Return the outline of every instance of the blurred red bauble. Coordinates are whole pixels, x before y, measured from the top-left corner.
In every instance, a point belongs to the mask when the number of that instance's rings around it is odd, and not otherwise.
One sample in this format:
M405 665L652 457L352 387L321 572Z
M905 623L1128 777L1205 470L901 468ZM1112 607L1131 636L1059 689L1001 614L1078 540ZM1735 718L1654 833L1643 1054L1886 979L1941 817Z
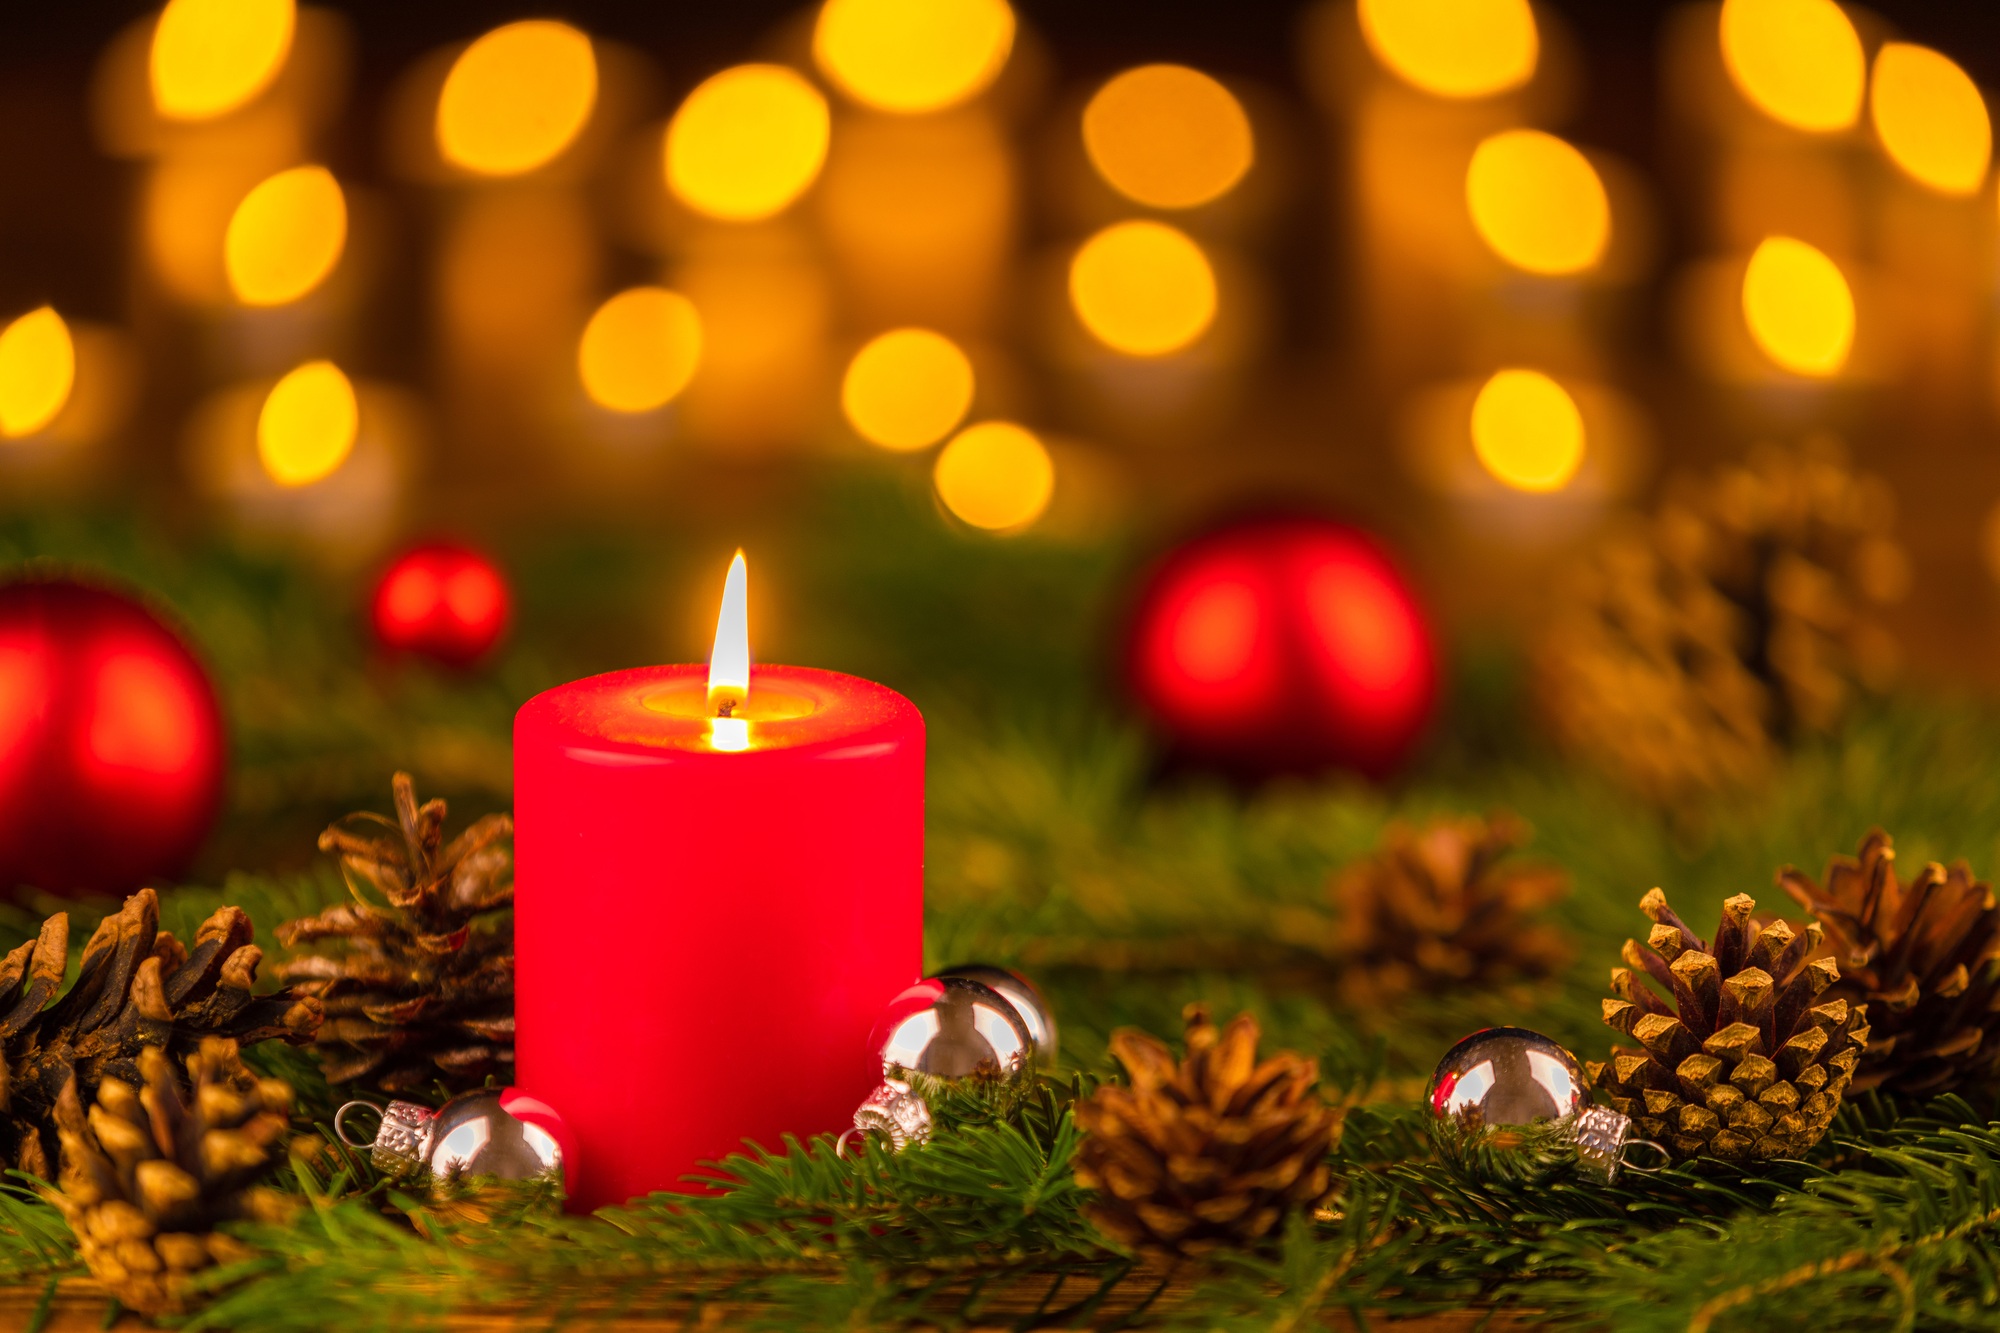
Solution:
M378 643L389 650L419 655L452 667L471 667L495 648L510 622L512 597L504 576L492 561L474 550L447 543L429 543L406 551L391 563L376 586L371 605L371 620Z
M226 763L225 727L215 692L203 668L179 636L144 606L122 593L62 578L35 578L0 585L0 893L26 885L61 893L122 893L183 871L195 856L219 809Z
M1355 528L1319 518L1288 516L1238 520L1189 541L1160 560L1142 585L1127 646L1126 677L1138 701L1166 735L1179 757L1247 777L1347 767L1371 776L1385 776L1407 757L1431 721L1438 691L1438 665L1432 633L1410 586L1376 541Z

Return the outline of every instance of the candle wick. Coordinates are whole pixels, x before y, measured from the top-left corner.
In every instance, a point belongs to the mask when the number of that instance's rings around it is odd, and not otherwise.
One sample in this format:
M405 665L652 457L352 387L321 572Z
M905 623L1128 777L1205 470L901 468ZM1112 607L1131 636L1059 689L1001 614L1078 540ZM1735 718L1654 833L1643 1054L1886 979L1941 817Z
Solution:
M721 718L731 718L736 702L733 698L725 698L718 703L717 716Z

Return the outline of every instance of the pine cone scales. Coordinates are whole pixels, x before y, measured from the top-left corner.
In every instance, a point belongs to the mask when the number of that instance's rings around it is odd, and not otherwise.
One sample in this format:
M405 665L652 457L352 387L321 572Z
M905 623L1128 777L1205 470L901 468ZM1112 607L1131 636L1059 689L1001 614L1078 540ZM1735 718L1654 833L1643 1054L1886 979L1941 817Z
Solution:
M318 1001L287 992L258 995L252 990L262 953L251 941L254 928L241 909L224 906L199 927L192 951L158 926L158 896L148 888L128 897L120 911L104 919L85 946L77 981L51 1006L67 966L68 918L59 913L46 920L37 939L23 944L0 961L0 1128L7 1157L46 1179L55 1142L47 1126L61 1090L74 1078L89 1097L106 1077L137 1083L141 1051L163 1045L176 1057L191 1053L202 1039L221 1035L247 1043L276 1038L299 1044L310 1040L322 1017Z
M138 1060L144 1089L116 1078L104 1078L87 1113L73 1078L65 1084L54 1108L63 1161L60 1188L43 1192L65 1214L90 1271L126 1305L149 1315L182 1308L189 1276L203 1268L248 1257L245 1245L214 1230L218 1222L235 1219L281 1220L291 1209L282 1193L251 1183L274 1161L287 1133L292 1090L281 1081L256 1079L242 1064L236 1042L209 1037L185 1063L193 1096L184 1095L174 1063L160 1046L146 1046Z
M1480 986L1551 974L1568 959L1569 950L1560 932L1531 920L1532 913L1561 898L1568 890L1567 876L1556 866L1508 859L1530 837L1527 825L1510 815L1436 820L1418 829L1393 824L1376 854L1344 872L1334 886L1341 922L1342 988L1357 1007L1382 1003L1420 986Z
M1187 1008L1186 1059L1177 1063L1164 1043L1145 1033L1123 1028L1112 1037L1111 1048L1127 1072L1130 1086L1106 1085L1076 1107L1077 1124L1086 1132L1077 1150L1076 1180L1099 1195L1085 1213L1108 1235L1133 1248L1188 1255L1255 1243L1273 1234L1287 1213L1316 1206L1331 1190L1326 1158L1337 1137L1342 1116L1316 1094L1317 1062L1287 1051L1257 1062L1258 1025L1242 1014L1218 1033L1203 1005Z
M1975 880L1967 863L1928 864L1908 884L1898 882L1890 837L1878 828L1861 841L1858 857L1834 856L1828 863L1824 887L1790 865L1780 872L1779 884L1824 927L1827 950L1842 973L1828 993L1868 1007L1874 1027L1851 1086L1859 1092L1877 1087L1903 1095L1930 1096L1969 1086L1992 1086L2000 1076L2000 906L1988 884Z
M326 1005L328 1020L320 1030L318 1051L332 1082L368 1081L390 1092L407 1092L441 1081L454 1088L476 1086L489 1074L510 1077L513 1058L513 947L507 911L513 899L511 821L507 815L488 815L444 845L445 802L435 799L418 806L409 774L397 773L392 781L397 820L371 815L351 816L321 834L320 848L339 855L355 901L279 927L278 937L286 946L332 944L334 949L296 956L281 965L281 975Z
M1689 930L1656 887L1640 903L1655 923L1645 950L1629 939L1623 953L1628 966L1612 969L1613 998L1602 1001L1605 1024L1639 1042L1641 1049L1614 1048L1609 1061L1588 1066L1592 1081L1613 1108L1633 1119L1638 1133L1665 1145L1678 1157L1712 1156L1734 1161L1803 1155L1825 1134L1869 1039L1867 1006L1821 997L1840 975L1832 959L1811 957L1822 940L1816 924L1799 934L1781 920L1761 927L1751 918L1756 902L1745 894L1727 899L1713 947ZM1664 1000L1637 979L1643 971L1671 998Z

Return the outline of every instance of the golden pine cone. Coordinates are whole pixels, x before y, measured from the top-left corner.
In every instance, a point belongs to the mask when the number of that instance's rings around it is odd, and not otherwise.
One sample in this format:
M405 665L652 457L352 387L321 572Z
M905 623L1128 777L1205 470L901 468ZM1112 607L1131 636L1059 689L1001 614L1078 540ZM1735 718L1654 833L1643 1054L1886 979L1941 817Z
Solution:
M1482 986L1549 975L1566 963L1570 952L1559 930L1532 920L1532 914L1568 893L1568 876L1557 866L1509 859L1530 837L1527 825L1511 815L1437 819L1419 828L1392 824L1375 854L1342 873L1333 889L1341 920L1342 986L1350 1003L1360 1006L1380 1005L1418 987Z
M159 926L159 900L152 889L142 889L102 921L84 947L77 980L58 1001L70 949L68 915L60 912L45 920L36 939L22 944L0 961L0 1144L7 1159L46 1179L57 1148L52 1113L63 1088L75 1079L84 1097L94 1097L105 1076L136 1084L142 1050L164 1045L175 1059L187 1057L208 1037L226 1037L247 1044L274 1038L298 1044L310 1041L322 1018L318 1000L290 991L259 995L253 989L262 956L249 917L237 907L221 907L198 930L191 950Z
M63 1155L60 1188L44 1192L66 1217L89 1269L125 1305L148 1315L183 1310L190 1276L212 1265L238 1261L250 1253L242 1242L214 1230L219 1222L242 1219L277 1221L288 1215L292 1202L281 1193L252 1183L279 1157L287 1133L292 1090L283 1081L258 1079L242 1063L237 1042L208 1037L186 1061L187 1090L173 1060L159 1046L147 1046L139 1057L144 1090L117 1078L104 1078L87 1114L73 1078L65 1084L54 1112Z
M1895 643L1874 617L1875 608L1900 596L1908 581L1908 557L1892 539L1894 499L1880 479L1850 471L1836 443L1817 440L1797 449L1764 448L1698 482L1681 481L1651 519L1610 539L1579 567L1539 653L1539 685L1545 711L1560 739L1655 800L1671 801L1699 791L1744 785L1766 774L1781 751L1803 737L1833 730L1860 689L1880 687L1895 670Z
M1840 975L1832 959L1812 956L1822 940L1817 924L1799 933L1782 920L1760 926L1752 917L1756 902L1744 894L1727 899L1713 946L1693 935L1656 887L1639 906L1655 923L1645 949L1628 939L1623 950L1627 966L1611 970L1612 998L1603 1001L1604 1023L1640 1043L1639 1051L1615 1046L1608 1061L1587 1066L1594 1084L1613 1108L1632 1118L1638 1134L1665 1145L1676 1158L1711 1156L1734 1161L1803 1155L1826 1133L1869 1040L1866 1006L1821 997ZM1644 971L1668 997L1664 1000L1637 979Z
M327 1020L319 1032L317 1050L330 1082L364 1081L391 1092L409 1092L439 1082L456 1091L481 1085L489 1074L510 1081L514 1052L511 818L489 814L444 845L445 802L435 799L418 806L409 774L396 773L392 782L396 819L370 814L350 815L321 834L320 849L339 855L354 901L279 927L278 937L285 946L324 946L284 961L279 975L325 1004Z
M1107 1235L1132 1248L1187 1255L1254 1244L1271 1237L1287 1214L1316 1207L1331 1191L1327 1157L1338 1138L1342 1115L1317 1095L1318 1062L1284 1050L1258 1063L1259 1027L1246 1013L1218 1032L1203 1005L1186 1009L1186 1058L1177 1064L1166 1044L1146 1033L1124 1028L1112 1035L1111 1048L1126 1071L1130 1086L1105 1085L1076 1107L1076 1121L1085 1134L1077 1148L1076 1179L1098 1196L1084 1211Z
M1872 1019L1870 1040L1853 1078L1852 1088L1926 1097L1966 1087L1991 1088L2000 1077L2000 908L1989 885L1974 878L1967 863L1929 863L1906 885L1896 879L1891 838L1878 828L1863 838L1858 857L1836 856L1829 860L1824 887L1790 865L1780 872L1779 883L1825 929L1826 951L1841 971L1827 994L1866 1006Z

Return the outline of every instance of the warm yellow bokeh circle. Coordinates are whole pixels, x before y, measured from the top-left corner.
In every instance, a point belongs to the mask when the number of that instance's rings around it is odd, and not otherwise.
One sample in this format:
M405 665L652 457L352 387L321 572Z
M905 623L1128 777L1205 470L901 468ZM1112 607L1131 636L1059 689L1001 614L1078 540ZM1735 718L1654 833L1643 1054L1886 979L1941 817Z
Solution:
M53 308L45 305L15 319L0 330L0 437L18 437L33 434L51 422L68 402L74 385L76 362L74 342L68 326Z
M1533 78L1539 55L1539 35L1528 0L1358 0L1359 22L1367 45L1381 63L1414 87L1434 95L1453 98L1481 98L1519 87Z
M752 221L775 215L796 200L815 181L825 161L830 135L830 115L824 97L797 71L775 64L748 64L724 70L695 87L672 116L665 141L665 173L670 190L687 206L708 216L731 221Z
M1960 66L1939 52L1910 43L1886 43L1876 55L1871 88L1871 117L1882 146L1897 166L1923 185L1951 196L1976 193L1984 182L1993 144L1990 117L1978 88Z
M1107 227L1083 243L1072 261L1068 280L1072 306L1087 331L1115 351L1137 356L1163 356L1188 346L1203 334L1215 318L1218 298L1214 271L1200 247L1179 229L1153 221L1128 221Z
M1466 176L1468 210L1481 237L1504 261L1529 272L1545 275L1575 274L1595 266L1601 259L1611 234L1611 216L1607 193L1594 167L1577 149L1558 137L1537 130L1508 130L1488 137L1475 148Z
M1718 28L1722 57L1732 81L1747 100L1780 123L1805 131L1830 132L1851 127L1859 117L1866 81L1866 63L1861 40L1850 19L1834 0L1724 0Z
M825 0L814 29L813 52L818 67L849 98L879 110L908 114L941 110L973 97L990 85L1004 67L1013 47L1017 20L1006 0Z
M699 366L703 340L701 321L692 301L679 293L652 285L629 289L608 299L593 315L579 339L578 374L590 398L602 407L625 413L647 412L665 405L685 388Z
M974 527L997 532L1024 529L1044 512L1054 492L1055 469L1048 451L1034 434L1013 422L988 421L967 428L954 437L940 452L934 468L934 483L941 501L954 516Z
M341 186L324 166L303 166L279 172L255 186L236 207L225 233L224 254L226 275L236 299L251 306L283 305L307 295L331 273L341 257L347 233L347 208Z
M1234 188L1255 161L1251 123L1239 101L1218 80L1182 64L1152 64L1128 70L1110 79L1092 98L1083 112L1082 129L1087 155L1106 182L1132 200L1158 208L1190 208L1212 201Z
M1856 321L1854 300L1848 282L1834 261L1809 243L1780 235L1764 240L1752 255L1743 281L1742 306L1746 323L1755 343L1779 367L1800 375L1823 378L1837 374L1846 361L1854 339Z
M843 376L841 399L845 418L863 438L884 449L901 452L923 449L949 435L970 409L975 389L974 369L967 355L949 338L927 329L907 328L890 331L871 340L856 353Z
M279 486L296 487L319 481L332 473L347 459L355 444L359 420L357 397L349 380L331 361L319 360L303 364L281 378L266 397L257 421L257 453L266 472Z
M168 120L198 121L220 117L250 102L276 78L290 54L296 23L295 0L168 0L157 21L149 54L149 78L155 109Z
M1573 479L1585 456L1586 436L1581 414L1572 396L1550 376L1534 370L1515 368L1498 371L1480 388L1471 412L1470 429L1476 455L1489 473L1511 488L1534 493L1559 491Z
M523 174L547 164L571 144L585 127L596 104L599 74L590 37L570 25L550 20L525 20L493 29L470 44L451 66L438 101L435 129L440 154L450 163L481 175L508 176Z

